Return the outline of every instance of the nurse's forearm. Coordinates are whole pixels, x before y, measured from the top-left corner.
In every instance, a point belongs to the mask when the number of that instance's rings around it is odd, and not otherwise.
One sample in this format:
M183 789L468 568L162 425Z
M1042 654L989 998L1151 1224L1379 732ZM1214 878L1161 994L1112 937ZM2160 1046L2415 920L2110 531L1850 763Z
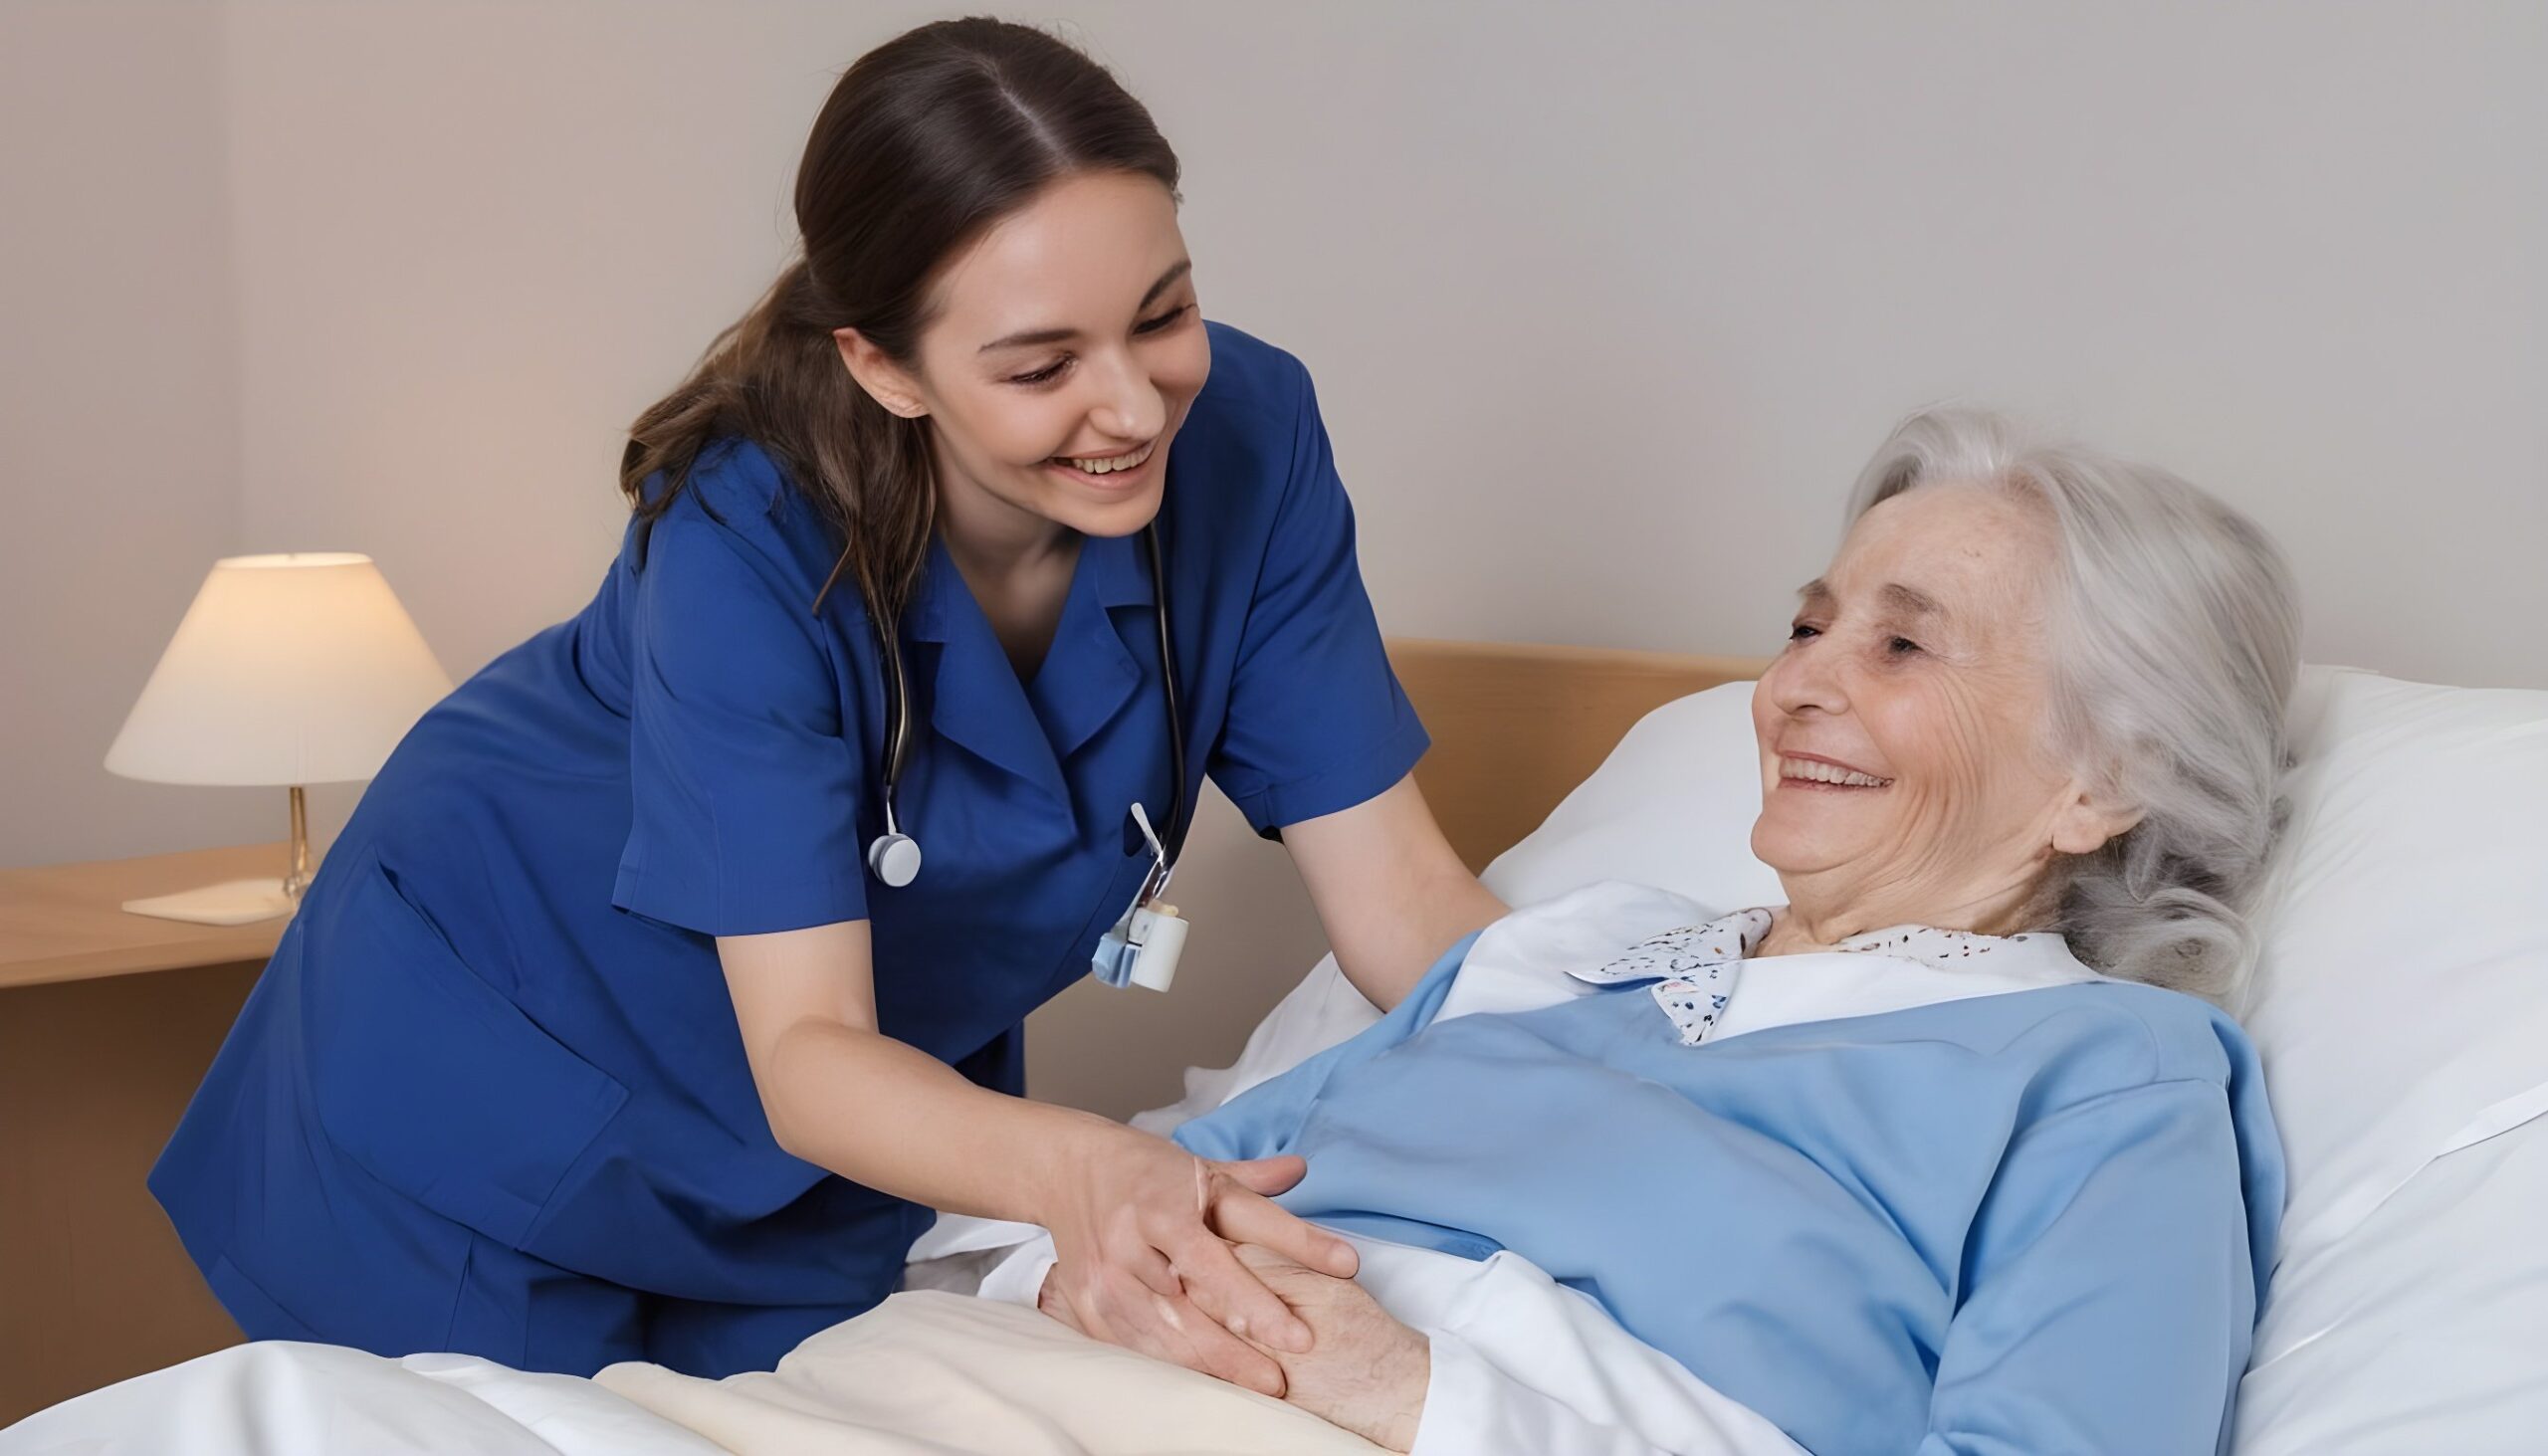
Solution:
M879 1032L864 1031L833 1021L810 1019L793 1025L774 1042L761 1078L763 1105L782 1148L862 1184L942 1211L1039 1223L1058 1173L1115 1141L1146 1136L1094 1115L983 1090L933 1057Z
M1338 915L1330 937L1342 970L1363 994L1383 1010L1394 1009L1449 946L1506 914L1506 907L1467 870L1455 862L1428 875L1406 874L1390 896L1367 898L1359 912Z
M1096 1116L1027 1102L982 1089L935 1058L877 1031L869 925L861 920L764 935L719 937L718 946L762 1109L780 1145L792 1154L872 1187L942 1210L1034 1222L1065 1173L1090 1166L1097 1154L1134 1148L1154 1155L1167 1145Z
M1431 879L1419 883L1399 932L1406 943L1399 955L1414 967L1418 979L1452 944L1504 917L1510 909L1473 874L1455 859L1436 865Z
M1284 836L1345 974L1361 993L1383 1010L1394 1008L1449 945L1500 917L1506 908L1467 868L1443 836L1411 774L1389 789L1355 808L1285 827Z

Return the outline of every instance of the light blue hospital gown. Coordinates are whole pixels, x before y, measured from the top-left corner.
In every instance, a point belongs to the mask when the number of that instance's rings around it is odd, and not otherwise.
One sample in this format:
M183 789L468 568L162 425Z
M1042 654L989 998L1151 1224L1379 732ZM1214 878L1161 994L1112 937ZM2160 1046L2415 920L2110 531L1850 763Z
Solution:
M1211 1158L1305 1154L1309 1175L1279 1202L1328 1227L1477 1259L1509 1248L1604 1306L1625 1329L1778 1425L1816 1456L2208 1452L2222 1449L2269 1267L2285 1179L2254 1051L2234 1023L2199 999L2103 979L1709 1037L1707 966L1614 962L1606 990L1537 1010L1434 1020L1475 937L1451 950L1380 1024L1179 1130L1177 1142ZM1728 916L1719 938L1758 932ZM1777 975L1775 962L1753 961L1742 974Z

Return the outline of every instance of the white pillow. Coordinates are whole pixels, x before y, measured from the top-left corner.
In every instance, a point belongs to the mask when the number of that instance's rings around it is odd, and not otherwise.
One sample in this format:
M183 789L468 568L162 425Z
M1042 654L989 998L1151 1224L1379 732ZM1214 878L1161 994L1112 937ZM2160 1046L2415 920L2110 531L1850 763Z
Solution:
M2235 1456L2454 1456L2538 1451L2548 1427L2548 1250L2540 1236L2541 1209L2548 1209L2548 1120L2536 1120L2429 1164L2349 1234L2310 1259L2286 1259L2274 1282L2236 1407Z
M2255 917L2263 954L2252 982L2230 1005L2260 1047L2293 1179L2282 1244L2286 1267L2299 1268L2358 1224L2422 1166L2448 1150L2548 1110L2548 691L2446 689L2340 671L2329 684L2319 721L2294 742L2298 763L2285 784L2293 813Z
M1785 903L1777 877L1749 852L1749 834L1762 806L1757 751L1750 714L1753 684L1740 681L1709 689L1655 709L1634 725L1595 772L1573 790L1533 833L1492 862L1481 879L1511 906L1534 904L1606 879L1652 885L1725 910Z
M2260 1049L2292 1175L2277 1271L2240 1397L2236 1449L2242 1456L2537 1450L2548 1423L2548 1240L2540 1237L2548 1195L2548 691L2446 689L2346 672L2334 676L2314 731L2294 737L2300 759L2287 784L2294 814L2257 915L2264 952L2254 979L2234 1005Z

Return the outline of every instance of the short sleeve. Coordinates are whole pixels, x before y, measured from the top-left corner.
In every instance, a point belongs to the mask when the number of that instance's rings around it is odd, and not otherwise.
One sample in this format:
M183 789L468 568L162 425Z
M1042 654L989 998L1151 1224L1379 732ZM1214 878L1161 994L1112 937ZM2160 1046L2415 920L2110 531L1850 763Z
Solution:
M1260 833L1349 808L1377 796L1407 775L1430 742L1391 670L1357 560L1354 519L1306 373L1302 372L1289 476L1239 645L1225 726L1210 766L1214 780Z
M867 917L857 838L864 787L863 762L844 732L842 693L824 631L792 577L737 530L682 503L653 525L633 590L630 635L630 826L612 900L618 908L675 926L715 936L770 933Z

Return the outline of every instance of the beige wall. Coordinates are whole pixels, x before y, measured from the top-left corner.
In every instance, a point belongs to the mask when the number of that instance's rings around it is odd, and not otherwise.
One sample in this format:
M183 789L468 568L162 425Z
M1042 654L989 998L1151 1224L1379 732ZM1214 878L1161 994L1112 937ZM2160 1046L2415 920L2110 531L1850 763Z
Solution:
M2310 654L2442 681L2548 683L2548 10L2534 5L1501 4L1013 4L1013 16L1062 17L1148 101L1188 164L1185 219L1208 312L1274 338L1311 362L1364 523L1366 572L1391 631L1744 653L1776 642L1792 585L1820 564L1846 479L1896 415L1947 394L2004 403L2174 466L2252 511L2288 543L2310 598ZM768 279L786 248L785 184L811 115L841 64L935 7L906 4L236 4L0 8L0 176L7 177L9 509L0 555L10 702L0 862L164 849L257 831L233 794L116 784L94 765L205 562L222 548L370 550L456 675L580 604L616 545L615 434ZM1316 941L1279 897L1203 922L1196 945L1265 946L1228 973L1262 989ZM1198 854L1190 895L1272 866L1222 818Z
M213 558L238 549L240 408L217 9L125 6L0 2L0 866L237 841L281 832L284 797L247 790L173 790L111 778L101 766L107 745Z
M1209 312L1270 336L1312 363L1366 526L1368 573L1393 630L1748 651L1776 641L1792 586L1820 563L1844 482L1895 416L1945 394L2003 402L2172 465L2252 510L2290 544L2310 596L2312 654L2446 680L2548 683L2548 9L2536 6L1534 5L1294 3L1275 5L1026 4L1011 13L1065 15L1150 103L1188 164L1186 223ZM456 672L579 604L612 548L614 434L769 277L785 248L785 187L808 120L840 64L936 6L548 4L232 5L226 29L237 276L243 535L261 544L372 549Z

